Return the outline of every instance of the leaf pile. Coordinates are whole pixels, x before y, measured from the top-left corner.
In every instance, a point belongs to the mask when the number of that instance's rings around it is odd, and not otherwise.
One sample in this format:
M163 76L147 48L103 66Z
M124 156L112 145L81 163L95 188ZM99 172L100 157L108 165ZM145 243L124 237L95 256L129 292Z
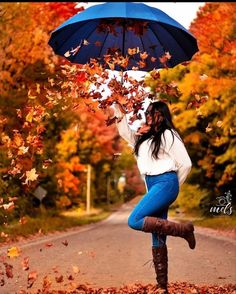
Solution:
M75 287L77 288L71 291L57 290L46 291L38 289L36 292L27 292L23 290L20 291L16 294L39 294L43 293L52 294L119 294L126 294L130 293L135 294L156 294L161 293L156 287L156 286L151 284L143 285L141 284L127 285L120 288L113 287L105 288L92 288L88 286L82 284ZM224 294L222 293L229 294L236 294L236 284L214 285L196 285L191 283L183 282L174 282L169 284L168 288L169 294Z

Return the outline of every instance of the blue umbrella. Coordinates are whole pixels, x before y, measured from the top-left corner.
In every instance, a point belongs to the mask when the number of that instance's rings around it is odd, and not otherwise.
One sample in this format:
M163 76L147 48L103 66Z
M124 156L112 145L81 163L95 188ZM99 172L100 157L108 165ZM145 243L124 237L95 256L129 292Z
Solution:
M104 55L111 53L119 52L121 55L130 57L129 63L126 66L125 70L130 70L136 67L140 67L140 61L143 62L141 70L148 71L164 67L162 62L158 59L168 51L171 57L166 64L169 68L185 61L189 61L198 50L197 42L193 35L184 27L161 10L141 3L125 2L105 2L107 3L92 6L67 20L52 32L49 42L55 53L66 58L73 63L84 64L90 61L90 58L98 59L104 63ZM143 56L139 53L148 53L148 57ZM117 71L122 69L116 66Z

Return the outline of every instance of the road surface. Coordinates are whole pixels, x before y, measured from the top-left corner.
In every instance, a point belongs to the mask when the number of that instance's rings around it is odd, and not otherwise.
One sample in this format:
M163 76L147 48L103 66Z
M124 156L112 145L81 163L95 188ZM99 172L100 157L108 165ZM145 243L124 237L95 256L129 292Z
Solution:
M29 272L37 271L37 277L29 292L42 287L43 277L47 276L52 282L51 289L69 290L79 283L86 284L92 287L120 287L124 285L138 283L146 284L150 283L155 284L155 276L151 261L151 234L132 230L127 225L127 219L133 207L132 203L127 203L102 222L72 229L65 232L59 232L35 239L13 244L21 249L21 254L16 258L3 260L9 246L0 247L2 261L13 265L13 278L5 278L5 285L0 288L0 293L5 294L17 293L22 289L27 290L27 276ZM218 235L207 234L205 230L199 227L195 227L197 245L194 250L189 249L188 244L183 238L168 236L167 240L169 264L169 282L184 281L200 285L207 284L213 284L222 285L230 283L236 283L236 256L235 251L236 240ZM23 270L21 263L25 256L29 258L29 271ZM0 262L1 269L5 270L4 264Z

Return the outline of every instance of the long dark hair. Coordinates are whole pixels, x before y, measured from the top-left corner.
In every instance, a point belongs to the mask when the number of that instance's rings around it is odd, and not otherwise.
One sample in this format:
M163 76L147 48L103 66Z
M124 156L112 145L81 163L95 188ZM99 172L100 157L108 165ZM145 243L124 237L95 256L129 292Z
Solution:
M152 140L150 147L151 147L152 151L152 156L154 159L158 159L158 153L160 148L161 142L161 136L164 132L167 129L171 131L173 140L171 146L173 145L174 139L174 135L172 130L176 130L178 138L183 142L178 133L178 131L174 125L172 121L172 117L169 109L167 104L165 102L161 101L156 101L151 103L148 107L148 111L146 111L146 116L150 115L151 120L150 123L150 127L148 131L136 137L136 140L134 148L134 153L137 157L138 155L139 149L141 144L145 141L148 140ZM165 136L164 139L165 141Z

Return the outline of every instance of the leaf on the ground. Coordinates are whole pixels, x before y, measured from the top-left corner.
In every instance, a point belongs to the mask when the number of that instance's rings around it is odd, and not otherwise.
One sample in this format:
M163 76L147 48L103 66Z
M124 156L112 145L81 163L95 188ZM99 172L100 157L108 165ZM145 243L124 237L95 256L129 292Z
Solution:
M10 248L8 248L8 252L7 255L8 257L13 258L18 257L21 251L18 247L14 246Z
M58 273L59 271L58 272L58 268L59 267L55 266L51 269L55 272L53 273Z
M0 236L3 238L7 238L9 235L3 232L2 231Z
M61 276L55 277L56 282L59 283L63 282L63 275L59 275Z
M5 270L7 278L13 278L13 266L12 265L5 262L4 261Z
M93 288L88 286L84 284L77 284L73 282L70 282L70 286L73 287L73 293L96 294L102 293L111 294L160 294L160 289L157 289L156 285L148 284L145 285L140 283L137 283L133 285L126 285L119 288L114 287L104 288ZM171 294L231 294L236 294L236 285L231 283L232 284L218 285L196 285L191 283L183 282L176 282L172 283L168 283L168 293ZM61 290L55 290L49 293L58 294L71 294L71 291ZM45 291L41 291L39 288L37 293L45 293ZM18 294L26 294L26 292L18 292Z
M68 246L68 241L66 240L61 242L63 243L62 244L66 246Z
M21 217L19 221L20 225L21 223L22 225L27 223L27 221L26 217Z
M4 209L5 210L10 211L15 208L15 205L13 201L10 202L2 205L0 207L3 207Z
M45 246L48 247L52 247L54 245L51 243L46 243Z
M47 293L45 292L48 291L52 283L52 282L48 276L45 276L43 279L43 293Z
M29 257L25 257L22 261L21 263L22 265L22 269L26 271L29 270Z
M27 288L31 288L34 283L36 280L38 276L37 271L33 271L28 274L27 283L28 281L27 285Z
M74 274L75 273L79 273L80 271L78 267L79 266L72 266Z
M68 280L74 280L74 277L71 275L69 275L68 278Z
M88 251L89 256L92 256L90 257L95 258L96 254L94 251L90 251L89 253Z
M0 286L4 286L5 285L4 272L1 267L0 272Z

